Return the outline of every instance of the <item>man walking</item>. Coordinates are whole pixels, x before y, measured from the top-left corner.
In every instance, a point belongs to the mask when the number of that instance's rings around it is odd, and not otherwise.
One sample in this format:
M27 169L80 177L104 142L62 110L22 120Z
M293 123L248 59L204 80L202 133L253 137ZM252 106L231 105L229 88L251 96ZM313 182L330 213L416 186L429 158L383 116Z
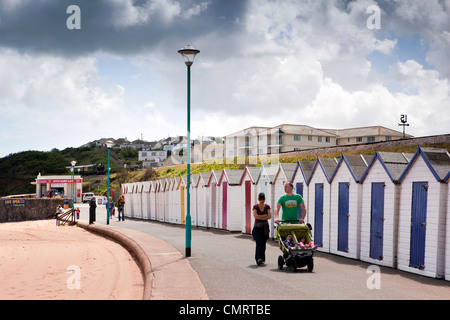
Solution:
M293 193L293 186L292 182L285 182L284 189L286 194L280 197L277 204L275 211L275 223L279 223L279 211L282 207L282 220L293 223L304 223L304 219L306 215L306 207L303 199L301 195ZM303 210L300 218L298 216L299 207Z
M96 209L97 205L96 204L96 200L93 196L89 203L89 224L91 224L96 221Z

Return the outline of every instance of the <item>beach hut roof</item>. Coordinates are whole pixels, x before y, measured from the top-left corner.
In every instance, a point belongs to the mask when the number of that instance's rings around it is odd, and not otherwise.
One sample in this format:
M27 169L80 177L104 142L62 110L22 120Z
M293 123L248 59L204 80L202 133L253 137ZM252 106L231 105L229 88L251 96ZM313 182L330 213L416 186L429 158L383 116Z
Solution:
M309 184L312 178L315 171L319 167L322 169L328 182L331 182L331 178L336 167L339 161L335 158L324 158L318 157L314 165L313 169L309 178L307 182L307 184Z
M206 184L208 186L212 185L210 184L212 183L217 184L218 182L218 178L216 177L220 174L219 172L211 171L211 174L210 172L209 177Z
M294 175L296 171L298 164L296 163L280 163L279 166L279 168L274 179L276 179L280 173L282 170L288 180L288 181L292 182L294 178Z
M439 182L447 182L450 177L450 157L449 153L446 149L428 148L423 148L419 147L402 174L399 179L399 183L403 180L409 170L415 161L419 156L422 157L428 167L435 178Z
M255 184L258 176L261 169L261 167L258 167L246 166L244 170L243 171L240 182L241 185L242 183L244 178L247 174L249 176L252 183Z
M242 176L244 171L244 169L234 169L236 170L228 169L223 169L218 182L219 184L225 179L228 181L229 185L239 185L241 181Z
M257 178L256 181L257 183L264 175L269 181L269 183L273 183L276 174L277 174L279 166L277 165L263 166L265 165L261 164L261 168Z
M316 161L300 161L300 160L297 162L297 166L293 176L293 179L297 174L301 173L304 179L304 181L308 181L312 173Z
M342 163L346 164L355 182L361 182L362 177L366 170L368 165L368 161L372 158L371 156L355 155L348 155L342 154L340 159L331 177L331 181L332 181Z

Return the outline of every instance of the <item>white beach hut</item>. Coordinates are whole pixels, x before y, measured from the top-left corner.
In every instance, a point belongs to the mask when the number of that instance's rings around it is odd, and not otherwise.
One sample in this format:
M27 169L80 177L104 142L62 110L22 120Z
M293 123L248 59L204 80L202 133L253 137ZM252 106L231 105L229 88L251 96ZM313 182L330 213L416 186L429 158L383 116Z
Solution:
M156 192L157 182L155 181L150 181L149 184L150 184L149 203L149 219L152 220L157 220L156 217Z
M124 184L124 195L125 201L124 216L129 217L133 216L132 215L133 207L132 200L132 196L133 184L131 183L126 183L128 184Z
M361 212L361 204L362 186L360 182L371 158L370 156L356 155L346 155L342 154L340 159L331 177L330 188L330 252L336 254L355 259L359 259L360 255L360 234Z
M243 212L241 208L243 207L243 195L240 183L244 170L242 169L233 170L227 169L223 169L218 181L219 197L220 198L219 205L219 228L231 231L241 231L242 229Z
M450 281L450 185L449 187L450 181L450 170L449 172L445 178L445 180L447 184L447 208L446 213L447 217L446 224L446 242L445 263L445 280Z
M315 161L298 161L297 166L293 175L293 180L292 182L294 186L294 192L301 195L303 197L305 204L307 213L306 214L305 221L309 221L309 189L307 183L312 173L314 167ZM300 207L299 212L299 216L301 216L302 212Z
M141 182L136 182L134 183L133 202L133 217L136 218L141 219L142 217L142 197L143 183Z
M331 195L330 186L331 177L337 165L337 159L333 158L322 158L318 157L315 163L310 177L308 183L309 205L308 203L309 212L309 216L307 220L313 227L313 235L314 243L319 246L318 251L329 252L330 250L330 199Z
M270 239L275 237L274 232L274 214L278 198L275 198L274 193L274 184L273 184L276 173L277 174L279 166L277 165L266 165L262 164L256 180L256 194L263 193L265 194L266 199L265 203L270 205L272 213L272 217L269 223L269 231L270 231L269 235Z
M259 172L261 168L257 167L246 166L241 177L240 184L243 188L242 187L243 196L242 194L243 204L241 208L243 211L242 233L251 234L254 222L253 213L253 205L258 203L258 195L256 192L256 180L258 176Z
M195 180L195 187L197 191L197 202L198 226L204 227L208 227L208 219L210 215L210 189L206 186L209 179L210 173L205 173L201 172L198 176L197 180Z
M219 172L212 171L209 175L208 181L206 185L206 186L209 191L210 197L209 195L210 208L208 220L208 227L213 228L218 228L219 203L218 186L218 179L217 175L221 173Z
M142 219L148 220L150 216L150 199L151 185L150 181L147 181L142 183L143 184L142 195Z
M414 154L386 152L378 152L376 151L361 179L362 187L361 230L361 238L360 259L367 262L380 265L396 268L397 264L398 230L398 212L401 186L398 181Z
M430 277L443 278L445 271L445 240L447 205L447 185L445 180L450 169L450 157L446 149L427 149L419 147L399 180L401 184L401 191L399 215L398 260L398 269Z

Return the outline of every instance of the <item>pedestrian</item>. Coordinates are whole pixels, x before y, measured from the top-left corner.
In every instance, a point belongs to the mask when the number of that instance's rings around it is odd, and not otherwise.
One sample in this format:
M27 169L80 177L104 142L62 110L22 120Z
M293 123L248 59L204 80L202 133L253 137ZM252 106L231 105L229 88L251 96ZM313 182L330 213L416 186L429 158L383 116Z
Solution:
M124 221L124 208L125 202L124 197L125 196L121 195L118 201L118 220L120 221L122 216L122 221Z
M114 203L111 196L110 198L109 196L109 200L107 201L105 205L107 210L109 209L109 217L114 216L114 211L115 207Z
M304 219L306 215L306 207L303 199L301 195L293 193L293 186L292 182L285 182L284 189L286 194L280 197L278 201L277 206L275 210L275 223L280 223L279 216L279 210L282 209L282 221L286 222L295 223L304 223ZM302 213L300 219L298 215L299 209L300 208L302 209Z
M257 265L261 265L265 263L265 257L266 243L269 236L269 226L268 222L271 218L271 209L269 204L265 204L265 193L259 193L258 198L259 203L253 206L253 215L255 219L254 226L252 232L253 237L256 243L255 254L255 258Z
M95 196L93 196L90 201L89 204L89 224L91 224L95 222L96 220L96 210L97 204L96 206Z

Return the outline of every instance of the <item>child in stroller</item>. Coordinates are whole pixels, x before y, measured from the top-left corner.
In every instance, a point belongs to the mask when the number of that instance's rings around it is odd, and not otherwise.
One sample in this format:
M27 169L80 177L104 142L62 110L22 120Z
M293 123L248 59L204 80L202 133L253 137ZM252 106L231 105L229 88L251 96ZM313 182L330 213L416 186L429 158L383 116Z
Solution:
M312 229L308 223L308 225L300 224L287 224L281 223L276 228L276 235L281 251L284 253L278 257L278 268L281 270L285 264L295 272L297 268L307 266L309 272L312 272L313 268L313 258L314 252L317 247L312 243L311 234ZM300 238L300 241L296 240Z

